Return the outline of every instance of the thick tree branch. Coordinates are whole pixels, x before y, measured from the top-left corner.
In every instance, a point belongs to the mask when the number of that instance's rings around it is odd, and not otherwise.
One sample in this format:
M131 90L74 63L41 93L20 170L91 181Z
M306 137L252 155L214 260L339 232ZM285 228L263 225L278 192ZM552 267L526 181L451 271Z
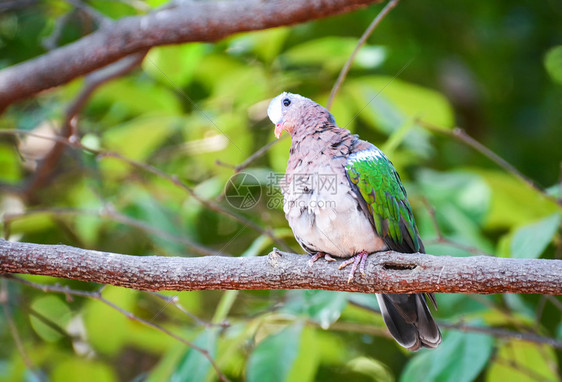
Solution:
M46 89L66 83L74 78L91 72L131 54L161 45L200 41L215 41L238 32L257 30L293 24L344 13L381 0L309 0L305 1L285 0L245 0L243 1L205 2L191 2L157 11L146 15L124 18L89 35L73 43L57 49L39 57L0 71L0 113L10 104Z
M309 256L274 251L267 256L248 258L236 258L212 256L195 258L132 256L88 250L61 245L45 245L10 242L0 239L0 273L19 273L36 274L109 284L142 290L234 290L257 289L318 289L363 292L408 293L414 292L475 293L521 293L562 294L562 260L511 259L480 256L458 258L423 254L403 254L395 252L384 252L368 257L365 277L357 274L352 283L347 283L348 272L337 270L337 263L318 262L312 267L308 266Z

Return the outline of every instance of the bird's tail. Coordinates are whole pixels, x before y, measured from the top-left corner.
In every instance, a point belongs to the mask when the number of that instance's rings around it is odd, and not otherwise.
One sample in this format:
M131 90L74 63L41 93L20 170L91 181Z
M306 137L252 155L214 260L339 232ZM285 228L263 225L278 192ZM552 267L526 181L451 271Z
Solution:
M391 334L400 345L412 351L417 351L422 347L433 348L437 347L441 342L441 333L430 312L423 294L377 294L377 298L384 321Z

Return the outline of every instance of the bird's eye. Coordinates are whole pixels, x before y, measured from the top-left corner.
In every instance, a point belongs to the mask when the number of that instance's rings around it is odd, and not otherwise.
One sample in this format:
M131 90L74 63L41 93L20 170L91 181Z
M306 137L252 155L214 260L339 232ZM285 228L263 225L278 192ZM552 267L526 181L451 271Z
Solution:
M290 105L291 104L291 100L287 98L285 98L284 100L283 98L283 102L282 100L284 106L286 107Z

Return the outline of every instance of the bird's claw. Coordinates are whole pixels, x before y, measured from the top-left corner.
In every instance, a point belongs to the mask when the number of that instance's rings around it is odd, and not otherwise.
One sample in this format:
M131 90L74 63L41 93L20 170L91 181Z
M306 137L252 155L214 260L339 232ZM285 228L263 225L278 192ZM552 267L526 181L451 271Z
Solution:
M336 261L335 259L328 254L326 253L320 252L318 252L312 256L308 263L309 267L312 267L315 262L319 259L323 257L327 261Z
M342 269L351 264L353 264L347 281L349 284L353 279L356 271L359 266L360 273L364 276L366 275L365 270L365 263L367 258L369 254L365 251L363 251L343 262L337 269Z

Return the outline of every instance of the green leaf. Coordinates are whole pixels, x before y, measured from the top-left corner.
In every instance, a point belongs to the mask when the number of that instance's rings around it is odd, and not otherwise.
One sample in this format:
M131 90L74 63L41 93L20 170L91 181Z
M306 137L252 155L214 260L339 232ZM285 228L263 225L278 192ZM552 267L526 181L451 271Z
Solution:
M85 210L94 210L101 209L103 206L98 194L95 193L96 189L92 181L85 179L72 185L68 189L68 194L69 204L78 209ZM102 228L106 223L97 216L91 216L84 214L75 217L73 226L77 234L85 245L94 248L97 242L99 233Z
M398 137L402 143L419 157L427 157L431 155L434 149L429 140L430 134L413 123L418 118L440 126L449 127L453 125L453 111L447 100L440 93L390 77L378 76L366 76L349 80L345 87L355 98L356 106L359 111L357 116L375 128L389 135L400 129L404 129L404 136ZM339 123L345 125L346 120ZM407 125L413 125L412 129Z
M348 81L349 89L354 89L357 105L362 112L360 116L368 121L373 119L381 124L381 128L387 132L400 128L404 118L419 118L443 127L452 127L454 123L453 109L446 98L442 94L430 89L426 88L391 77L381 76L365 76ZM387 115L379 118L378 112L382 112Z
M128 116L134 116L159 113L169 116L178 116L181 111L180 100L169 87L160 86L152 81L141 81L128 77L124 77L107 83L96 91L91 98L89 107L95 110L102 107L109 109L104 117L104 122L109 126L123 121Z
M134 200L134 205L131 206L131 213L140 220L147 223L148 225L168 234L178 237L186 236L193 240L193 232L189 232L179 221L177 212L165 206L148 193L141 189L131 190L131 196ZM153 234L149 235L153 243L165 251L177 255L185 254L185 244L172 240L168 237L163 237L157 233Z
M432 170L425 169L419 172L418 178L420 187L419 194L424 195L435 208L436 218L442 232L449 238L472 247L487 249L492 247L488 239L481 233L481 224L489 213L491 194L490 188L479 175L466 171L437 172ZM424 226L433 224L430 217L426 215L427 219ZM423 222L423 214L419 221Z
M229 47L228 45L227 53L234 55L238 55L245 54L253 58L253 54L267 63L270 63L278 57L281 50L290 33L291 29L288 27L281 27L260 31L255 31L250 34L236 35L228 39Z
M380 382L394 382L394 377L388 366L377 360L371 358L363 357L358 357L348 362L347 366L353 371L364 375L371 378L373 381Z
M119 380L115 372L108 366L102 362L82 359L78 358L74 358L59 362L55 362L49 380L53 382L81 381L88 382L111 382Z
M432 203L438 208L448 202L453 205L469 218L476 222L481 222L486 216L489 210L490 205L491 191L480 175L464 171L459 171L439 172L427 169L424 169L419 172L418 180L422 188L421 192L429 198Z
M538 258L552 240L559 227L561 218L559 212L552 215L535 223L518 229L515 233L511 242L511 257L516 258Z
M140 117L119 126L114 127L109 131L104 134L104 145L109 149L120 153L129 159L140 160L144 160L158 148L174 131L179 118L161 115Z
M289 299L284 308L284 311L297 315L304 314L312 320L320 324L323 329L328 329L330 325L339 318L348 301L348 295L343 292L316 290L299 290L288 293Z
M492 229L510 229L514 225L521 225L553 213L559 209L556 203L550 199L546 198L541 194L524 183L524 182L510 174L498 171L482 170L477 170L492 191L491 209L487 217L485 227Z
M320 344L318 340L317 330L313 328L309 328L305 327L302 332L300 341L300 345L298 349L298 356L295 361L287 379L287 381L293 381L306 382L315 380L315 375L322 358L320 348Z
M305 292L307 305L306 310L308 314L313 321L318 322L323 329L328 329L331 324L337 320L340 316L347 303L347 294L342 292L327 291L321 290L306 290Z
M171 375L177 370L177 366L182 358L185 354L186 349L185 345L173 339L174 342L167 351L160 352L160 357L158 363L152 367L150 371L146 377L145 382L153 382L168 381L171 379Z
M220 118L225 114L224 104L232 104L242 115L247 115L248 108L256 103L264 100L268 95L267 81L265 69L257 65L251 66L245 63L239 62L231 57L215 55L207 55L198 67L195 75L200 83L206 87L211 95L207 100L207 104L205 109L209 108L216 107L221 109ZM209 111L205 110L206 115L213 117ZM222 127L220 122L214 121L217 126ZM244 88L244 92L239 90Z
M114 356L126 345L128 337L130 334L130 327L135 324L124 315L113 308L96 300L92 300L87 302L84 314L84 322L90 343L97 351L105 355ZM134 309L137 301L138 292L133 290L122 288L107 286L103 292L103 297L125 310L130 311Z
M0 167L2 170L0 173L0 181L5 182L11 183L15 183L21 177L21 173L20 164L14 148L8 145L2 144L0 146Z
M137 13L136 8L126 2L112 2L108 3L103 0L90 0L90 5L94 7L97 11L113 19L117 19L128 16L132 16Z
M287 61L293 65L318 65L330 71L335 72L339 71L355 48L357 42L356 38L334 37L316 38L293 47L285 52L281 57L282 60ZM377 67L384 62L386 55L385 47L364 45L362 48L352 66L367 68L373 68Z
M511 341L500 347L495 358L497 361L492 363L486 375L486 382L505 381L530 382L541 381L558 381L559 377L553 369L552 366L557 364L556 354L552 348L545 345L540 345L519 341Z
M142 65L144 70L164 84L169 87L176 88L180 88L184 87L190 83L194 75L196 69L204 56L206 50L209 50L209 45L200 43L192 43L190 44L156 47L150 50Z
M481 302L486 301L493 305L493 298L489 296L478 296L483 299L477 301L469 295L460 293L450 294L438 294L438 308L437 313L439 317L445 317L450 320L460 320L465 318L468 316L473 317L476 315L481 315L487 311L487 306Z
M59 296L52 295L48 296L43 296L35 299L31 305L31 308L48 320L59 326L63 331L72 317L70 309L65 302L63 302ZM54 329L44 321L33 315L30 316L31 325L38 335L45 340L51 342L62 338L62 334Z
M536 314L536 306L527 301L522 297L525 295L508 293L503 295L504 304L508 307L511 312L517 312L522 319L525 315L528 319L531 324L535 318Z
M287 327L276 334L268 337L258 344L252 353L247 364L247 382L282 382L286 381L298 353L295 349L298 349L303 327L302 323L298 322Z
M283 134L277 143L272 146L268 152L268 158L272 168L275 173L281 174L285 174L287 166L288 156L291 144L291 140L289 134Z
M549 50L546 54L544 60L544 64L547 71L553 80L558 83L562 84L562 44Z
M550 196L556 199L558 199L562 198L562 188L559 184L555 184L545 189L545 193Z
M177 366L177 368L170 380L173 382L196 382L205 381L211 370L212 366L208 359L200 352L190 348L185 354ZM218 329L216 328L206 330L193 342L198 346L208 351L211 358L215 359L217 345L218 333Z
M444 339L440 347L433 350L423 350L408 363L400 379L401 382L416 382L420 381L429 382L433 381L448 382L472 382L485 366L489 360L492 353L493 345L493 339L486 335L473 333L451 332Z

